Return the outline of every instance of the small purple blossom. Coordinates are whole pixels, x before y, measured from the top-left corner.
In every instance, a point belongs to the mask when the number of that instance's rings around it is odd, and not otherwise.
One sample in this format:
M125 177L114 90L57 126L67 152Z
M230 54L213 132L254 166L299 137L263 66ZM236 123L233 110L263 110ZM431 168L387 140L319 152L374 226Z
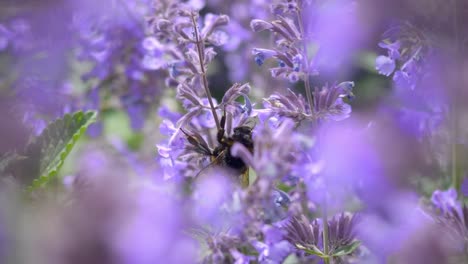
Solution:
M390 58L386 56L381 56L383 55L376 57L376 68L379 73L386 76L390 76L393 72L395 69L395 61Z
M449 190L443 191L437 190L432 194L431 201L436 208L443 214L449 213L453 210L458 211L456 212L461 212L461 207L460 203L457 199L457 193L455 189L451 188Z

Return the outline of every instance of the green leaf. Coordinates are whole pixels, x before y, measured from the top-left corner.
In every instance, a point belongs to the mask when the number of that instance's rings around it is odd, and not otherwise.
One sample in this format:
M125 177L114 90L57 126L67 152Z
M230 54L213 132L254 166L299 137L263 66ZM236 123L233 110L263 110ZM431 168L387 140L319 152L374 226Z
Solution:
M67 114L61 118L49 124L39 137L35 138L26 148L24 156L28 157L28 165L33 168L30 172L37 177L30 182L26 182L29 191L39 187L43 186L52 180L57 174L67 156L70 152L77 141L85 132L89 125L96 121L97 113L93 111L84 112L80 111L72 114Z
M321 258L328 258L328 256L323 253L319 248L314 245L308 245L307 247L303 245L299 244L294 245L299 249L300 249L309 254L318 256Z
M361 245L360 241L353 241L353 242L347 245L340 247L333 252L332 255L334 257L339 257L351 254L352 253Z

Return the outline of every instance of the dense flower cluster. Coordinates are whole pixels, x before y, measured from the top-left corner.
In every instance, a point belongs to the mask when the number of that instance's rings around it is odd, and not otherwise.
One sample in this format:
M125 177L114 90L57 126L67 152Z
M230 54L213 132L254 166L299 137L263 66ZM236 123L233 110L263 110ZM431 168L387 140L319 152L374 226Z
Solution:
M466 58L464 33L465 9L459 1L452 1L443 9L440 0L389 3L383 7L370 1L312 0L233 1L199 0L119 0L91 1L47 0L42 4L8 5L4 12L0 3L0 114L9 132L0 132L0 180L0 263L115 263L130 264L163 263L325 263L465 263L468 259L468 208L465 204L468 186L466 108L462 103L468 95L465 91ZM71 151L87 128L96 121L88 130L90 136ZM48 120L76 110L97 110L66 115L49 124ZM60 14L61 23L52 23L48 16ZM447 19L428 19L438 12ZM34 129L26 134L22 122ZM395 7L402 3L406 13ZM388 29L380 38L382 28Z

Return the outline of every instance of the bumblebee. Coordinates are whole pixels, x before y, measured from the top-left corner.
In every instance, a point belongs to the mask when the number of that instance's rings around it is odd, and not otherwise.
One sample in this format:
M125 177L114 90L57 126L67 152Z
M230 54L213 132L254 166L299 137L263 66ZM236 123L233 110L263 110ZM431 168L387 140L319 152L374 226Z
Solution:
M181 129L186 136L188 141L193 146L192 150L210 157L211 163L200 171L197 176L205 169L211 166L219 166L228 169L234 177L239 178L238 180L243 188L249 187L249 169L248 167L241 158L232 156L231 151L232 146L237 142L243 145L252 153L254 144L252 137L252 132L254 123L245 123L247 124L233 128L233 134L230 138L226 134L225 128L226 122L226 114L224 114L220 121L220 128L217 133L216 138L219 145L212 150L200 135L194 134Z

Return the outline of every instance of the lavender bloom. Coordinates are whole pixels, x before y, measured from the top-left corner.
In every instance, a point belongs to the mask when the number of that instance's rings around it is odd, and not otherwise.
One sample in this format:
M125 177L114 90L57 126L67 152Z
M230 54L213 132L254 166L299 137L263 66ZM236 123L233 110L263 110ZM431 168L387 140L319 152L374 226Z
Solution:
M161 49L161 54L166 54L170 56L170 60L165 62L165 68L169 71L170 75L166 82L168 84L172 84L179 85L178 91L181 85L188 86L195 91L196 95L200 96L203 91L201 86L202 76L205 74L208 64L213 60L216 53L212 47L205 47L206 44L217 46L223 45L226 41L226 34L219 28L228 24L229 18L225 15L219 15L207 14L204 19L204 23L203 27L199 28L198 21L198 14L189 6L180 3L167 6L162 3L155 7L156 13L150 20L150 29L153 33L156 40L165 43L164 46L157 44ZM198 50L200 44L202 48Z
M231 208L230 204L232 203L232 195L235 190L233 184L223 170L214 170L212 174L206 175L197 182L195 183L192 195L193 203L193 213L194 219L198 222L200 226L209 227L214 230L220 230L226 226L235 225L235 209Z
M395 61L390 58L386 56L381 56L383 55L376 57L376 68L379 73L386 76L390 76L393 72L395 69Z
M241 253L237 250L235 249L231 249L230 252L231 256L233 257L235 261L234 264L248 264L255 259L253 256L247 256Z
M159 151L163 158L164 162L164 167L168 169L176 167L183 170L182 174L190 177L194 177L205 168L210 166L210 158L217 144L219 144L216 134L210 132L217 125L212 114L213 112L208 110L210 107L209 102L206 98L198 97L191 87L185 84L179 85L179 93L178 98L184 102L189 112L182 116L177 120L167 120L162 123L163 126L169 128L169 134L170 138L167 143L158 145ZM247 84L234 84L224 95L219 105L212 99L214 109L225 109L226 119L225 133L228 137L232 136L236 127L247 125L253 121L249 118L252 111L252 106L247 96L251 87ZM194 136L200 144L194 144L183 138L189 135ZM239 97L244 97L244 104L237 101Z
M16 102L15 111L24 113L24 117L19 117L25 120L34 134L40 133L44 123L63 114L72 102L69 92L66 88L67 80L70 69L68 62L69 51L73 46L72 38L64 37L73 34L68 26L70 22L71 12L68 3L61 1L50 1L42 3L40 8L36 5L27 4L13 12L2 13L2 23L0 27L0 57L6 67L1 67L1 82L2 98L8 95L9 99ZM16 4L4 2L1 10L11 9ZM55 23L57 18L62 23ZM49 49L52 44L55 49ZM55 13L55 17L50 15Z
M279 63L279 67L275 67L270 70L273 77L283 78L292 82L296 82L302 79L308 78L310 71L307 56L306 46L304 36L301 14L300 13L302 2L288 1L280 2L272 5L272 9L276 16L276 20L270 22L260 19L255 19L250 22L251 29L255 32L259 32L267 30L273 32L276 38L275 42L277 46L275 50L265 49L253 49L252 53L255 57L255 61L260 67L267 58L275 58Z
M422 60L430 51L430 47L428 47L428 42L425 35L412 25L408 23L389 29L384 35L387 39L379 44L379 46L387 50L388 56L378 56L376 60L376 68L381 75L390 76L393 72L393 80L397 87L407 88L412 90L416 88L423 76L424 72ZM397 69L396 65L400 65Z
M283 230L278 227L266 225L262 229L264 236L264 242L257 241L253 241L253 245L259 253L258 259L259 263L279 263L283 262L288 255L291 254L293 248L291 246L283 237Z
M259 177L264 178L279 178L284 176L290 169L292 164L293 158L292 154L295 149L295 137L292 130L293 124L291 121L286 119L275 131L270 127L266 126L263 130L259 131L254 138L254 152L250 153L246 148L246 147L238 143L235 143L231 151L233 156L242 158L250 167L254 169ZM271 144L271 142L282 142L282 144Z
M232 114L236 117L238 122L237 126L241 125L246 119L237 115L247 111L247 117L250 113L251 105L247 95L250 90L248 84L241 85L235 84L227 91L220 105L216 104L211 95L206 74L208 65L213 60L216 53L212 47L206 47L206 45L218 46L223 44L225 40L225 34L219 28L227 24L230 20L226 15L206 14L203 27L199 28L198 21L198 14L194 11L189 11L180 3L169 7L152 20L153 29L157 38L169 41L169 46L166 52L172 59L169 73L168 84L175 84L177 88L177 99L181 101L184 107L188 112L177 121L176 128L168 143L168 149L172 148L171 144L181 140L181 132L190 140L173 156L172 160L176 159L183 160L189 169L184 174L193 177L197 175L193 170L198 168L198 171L209 165L208 160L214 153L211 144L220 140L208 131L213 123L208 116L208 108L211 112L214 123L219 132L221 128L216 109L223 109L226 114L226 135L230 135L233 122ZM245 107L238 103L236 99L244 96ZM202 137L202 133L207 134Z
M354 82L344 82L339 84L331 86L326 86L321 89L316 88L313 93L314 97L313 99L314 107L310 111L310 107L301 95L297 95L290 90L289 89L287 95L281 94L275 94L264 100L265 104L265 108L269 110L270 115L275 115L279 117L285 117L293 119L295 122L299 123L304 120L312 121L329 120L340 121L349 117L351 110L351 106L343 101L343 98L353 98L352 88L354 87Z
M155 103L154 99L159 94L162 82L158 81L159 73L154 71L160 69L151 64L146 54L148 50L156 52L157 46L147 42L142 44L144 37L144 22L142 18L145 12L149 12L149 6L128 2L123 2L111 9L115 16L110 16L94 4L87 3L77 6L73 27L77 32L77 37L79 44L75 55L80 61L93 64L91 70L82 74L82 79L86 82L92 82L98 80L98 85L93 84L94 89L100 90L99 96L106 99L96 106L96 100L92 97L87 98L86 104L94 104L94 108L98 108L103 104L107 103L108 98L118 97L122 105L116 105L127 111L131 121L132 129L141 130L150 106Z
M312 254L323 257L323 229L322 224L315 220L311 223L305 216L301 215L300 217L293 217L283 228L287 233L285 237L289 242L297 248L304 251L309 254ZM343 213L331 219L328 223L328 239L330 248L329 255L338 258L345 257L352 254L359 244L356 240L356 233L357 217L353 215Z
M138 192L137 202L138 202L134 218L129 223L125 224L119 233L119 237L117 241L117 247L121 254L122 263L139 263L144 264L164 261L170 263L196 263L196 259L198 252L197 244L194 239L183 233L184 223L184 218L173 208L182 206L166 195L157 191L147 188L143 188Z
M468 254L468 210L461 195L468 183L462 181L468 167L465 163L468 134L464 100L468 94L465 90L465 12L468 6L462 1L422 0L393 1L376 1L246 0L105 0L99 1L26 0L13 4L0 3L0 114L4 126L0 130L0 172L16 159L25 159L11 151L25 146L30 136L42 129L49 117L78 108L103 110L102 123L87 132L99 136L101 126L112 127L120 121L105 113L123 110L127 113L133 130L144 130L123 139L103 137L81 141L54 180L24 200L24 192L9 182L8 175L0 175L0 262L25 263L115 263L119 264L180 263L326 263L466 263ZM369 66L372 49L360 51L375 27L401 9L408 13L407 18L385 33L375 63L376 72L389 78L393 89L370 89L385 83ZM354 82L333 82L333 77L344 78L351 72L363 87L357 91L365 95L352 109ZM451 179L454 189L434 191L430 199L420 198L440 184L448 187ZM273 79L255 75L262 67L270 67ZM160 99L164 103L147 123L147 119ZM158 153L154 160L150 143L155 140ZM33 132L27 131L20 122L32 124ZM295 85L289 89L279 88L289 81ZM266 88L275 92L262 100ZM246 81L251 82L228 84L229 79ZM374 95L378 102L366 104ZM146 165L140 155L149 155Z
M459 201L457 201L457 193L455 189L451 188L446 191L442 191L438 190L434 191L434 192L431 198L431 201L438 210L440 210L441 214L447 214L454 210L457 212L461 213L461 209L462 209Z
M432 217L435 223L441 228L440 232L446 233L450 240L457 254L467 254L466 247L468 244L468 209L465 204L463 207L457 199L457 192L453 189L449 189L446 191L435 190L431 198L432 205L426 210Z

